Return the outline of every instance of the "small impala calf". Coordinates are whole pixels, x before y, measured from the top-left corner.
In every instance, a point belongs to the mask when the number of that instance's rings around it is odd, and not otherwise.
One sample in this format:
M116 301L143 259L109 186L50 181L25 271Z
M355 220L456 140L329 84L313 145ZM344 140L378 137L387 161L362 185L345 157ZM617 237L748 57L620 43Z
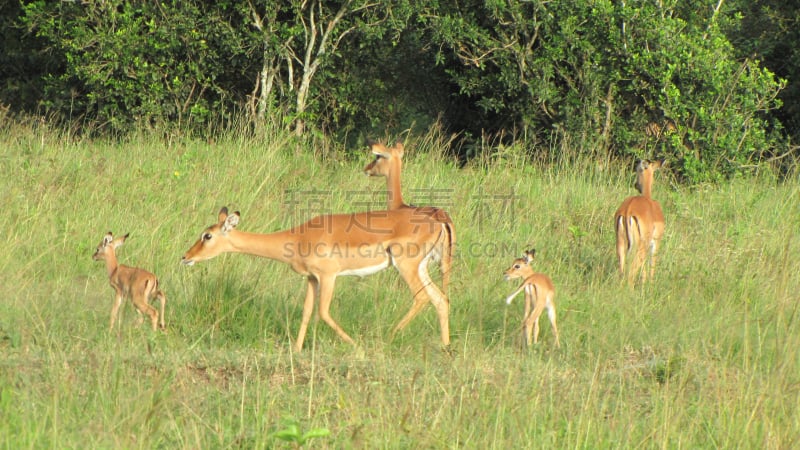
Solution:
M112 307L110 323L110 329L113 330L116 321L124 298L130 298L139 315L139 325L143 320L142 313L150 318L154 331L159 325L162 330L165 326L164 314L166 298L164 294L158 287L158 281L155 275L145 270L118 264L116 253L116 248L122 245L130 234L114 239L112 233L108 232L101 241L93 255L93 259L97 261L104 260L110 283L115 292L115 299ZM149 303L156 298L160 300L160 313Z
M654 171L664 166L664 160L653 161L641 160L636 164L636 171L637 177L635 186L641 195L629 197L625 200L615 213L616 245L620 274L624 279L626 272L625 262L627 254L635 248L637 252L630 265L628 273L628 283L632 285L637 272L641 271L642 282L647 280L647 270L643 267L648 252L650 257L650 279L654 275L656 256L659 244L664 232L665 222L663 212L659 203L652 198L652 187Z
M530 265L535 255L535 250L525 251L524 256L514 260L511 266L505 271L504 276L506 280L521 278L523 282L519 288L506 298L506 303L510 304L514 298L523 291L525 292L525 304L523 326L523 330L527 346L538 343L539 325L539 319L543 311L547 310L548 316L555 338L556 346L560 348L560 343L556 319L556 306L554 300L555 289L551 279L547 275L536 273Z

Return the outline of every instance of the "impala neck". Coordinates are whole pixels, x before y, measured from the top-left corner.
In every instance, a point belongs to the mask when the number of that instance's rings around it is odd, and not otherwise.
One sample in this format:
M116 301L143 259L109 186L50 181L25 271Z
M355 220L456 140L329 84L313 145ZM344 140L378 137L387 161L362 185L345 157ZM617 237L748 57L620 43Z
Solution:
M402 161L398 159L394 165L392 165L388 175L387 176L387 200L389 209L398 209L406 205L405 204L402 196L401 183L401 177Z
M111 278L118 269L118 260L114 251L112 250L106 254L104 259L108 276Z
M651 199L652 197L652 185L653 182L652 175L648 177L644 177L640 182L641 190L641 195L646 198Z
M526 265L524 267L520 269L520 273L522 274L523 281L524 283L527 279L535 274L535 272L532 267Z
M287 248L287 244L292 244L295 240L288 231L283 231L266 234L255 233L232 230L228 234L229 252L242 253L271 259L283 262L290 263L292 254L294 254L293 248Z

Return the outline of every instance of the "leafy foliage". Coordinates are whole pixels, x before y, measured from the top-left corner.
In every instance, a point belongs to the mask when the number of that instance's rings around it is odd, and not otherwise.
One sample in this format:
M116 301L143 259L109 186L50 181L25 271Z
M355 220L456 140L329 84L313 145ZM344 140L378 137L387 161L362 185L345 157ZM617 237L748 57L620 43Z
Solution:
M256 124L267 120L267 114L278 115L300 135L308 127L340 142L359 143L365 134L376 135L440 126L461 137L463 156L477 156L481 148L522 143L530 157L548 160L563 158L566 151L598 157L666 156L683 180L695 183L733 177L769 158L786 154L785 130L777 119L782 102L778 96L788 83L763 66L754 47L768 27L755 19L775 14L791 25L791 13L767 0L754 5L706 0L649 2L512 0L410 2L322 1L180 2L48 2L39 0L22 6L21 21L50 53L40 101L44 110L58 117L122 134L135 127L176 127L209 130L243 110ZM736 49L728 37L752 22L762 26L742 37ZM650 123L672 126L666 133L645 134ZM782 46L768 39L775 52Z
M582 147L581 153L613 153L620 156L649 156L643 131L647 122L675 122L678 132L659 143L657 151L674 161L681 174L695 183L735 174L741 166L761 156L758 149L775 145L767 131L769 123L764 113L780 106L776 96L783 84L754 60L735 61L733 48L711 17L705 17L675 2L525 2L499 1L460 3L458 8L437 11L426 16L435 39L443 45L441 60L463 93L473 98L480 109L503 119L502 129L520 129L550 144L539 148L554 148L566 136Z
M64 63L64 72L48 74L43 104L48 109L87 119L113 131L125 132L135 123L146 126L182 125L186 123L203 123L211 118L211 112L232 107L230 88L217 82L228 69L226 62L242 57L244 51L235 24L220 14L223 10L208 9L202 2L126 2L117 0L107 2L34 2L24 6L27 24L50 42Z
M761 0L757 1L736 0L725 3L728 13L723 16L721 26L734 46L739 58L756 58L773 71L778 77L789 80L779 96L783 103L782 107L774 112L774 116L782 123L786 131L796 143L800 138L800 83L797 78L800 73L800 46L796 45L800 38L800 10L795 2L788 2L781 0Z

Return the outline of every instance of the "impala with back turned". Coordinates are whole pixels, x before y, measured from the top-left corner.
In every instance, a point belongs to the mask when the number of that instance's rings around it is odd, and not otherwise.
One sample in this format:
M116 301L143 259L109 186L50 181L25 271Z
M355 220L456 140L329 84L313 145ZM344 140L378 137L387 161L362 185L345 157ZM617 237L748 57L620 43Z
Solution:
M665 223L663 212L659 203L652 198L652 185L655 171L664 165L664 160L653 161L641 160L636 165L636 181L635 186L641 195L626 198L615 213L616 245L620 274L624 277L627 271L628 280L629 284L633 284L636 274L641 271L641 281L646 281L648 277L648 271L644 266L648 254L650 259L649 277L653 277L655 272L656 256L661 239L664 233ZM630 266L626 269L626 256L632 251L636 251Z

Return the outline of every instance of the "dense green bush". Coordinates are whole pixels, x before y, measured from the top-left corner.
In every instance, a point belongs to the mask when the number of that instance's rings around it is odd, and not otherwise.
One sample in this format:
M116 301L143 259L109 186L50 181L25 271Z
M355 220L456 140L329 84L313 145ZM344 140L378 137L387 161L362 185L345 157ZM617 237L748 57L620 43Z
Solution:
M348 144L361 142L366 134L376 137L391 136L410 128L425 129L434 123L459 136L462 147L453 150L469 157L501 144L522 145L532 158L561 159L562 149L603 158L667 156L683 180L695 183L732 177L787 149L775 111L782 105L777 96L785 84L753 57L742 57L728 38L741 24L736 5L722 10L723 3L706 0L651 2L508 0L368 3L363 1L317 2L286 1L276 2L151 2L114 0L107 2L32 2L24 4L20 23L37 36L52 62L44 78L40 107L57 118L77 120L87 128L124 133L133 128L178 126L206 132L238 109L256 123L266 119L267 111L280 113L299 135L309 129ZM675 128L649 136L644 132L650 122Z
M540 151L559 147L558 142L566 136L585 153L648 156L658 152L676 162L674 166L693 183L736 174L744 165L760 158L762 150L779 145L766 131L771 123L765 113L781 105L775 98L782 84L770 72L751 59L736 61L734 49L717 27L714 16L705 17L674 2L598 2L496 1L459 3L460 7L426 15L435 39L442 44L442 59L456 59L460 64L450 64L448 69L464 94L477 98L476 105L504 119L503 129L520 129L546 143ZM644 130L649 122L676 124L676 132L648 142Z
M76 118L107 131L124 132L135 126L177 126L203 124L212 117L217 118L240 102L242 93L236 91L237 86L221 82L241 70L244 50L240 44L242 37L233 17L224 17L224 8L211 7L201 2L131 2L115 0L106 2L31 2L24 7L26 24L52 45L52 57L63 61L63 71L48 73L42 103L45 109L63 117Z

